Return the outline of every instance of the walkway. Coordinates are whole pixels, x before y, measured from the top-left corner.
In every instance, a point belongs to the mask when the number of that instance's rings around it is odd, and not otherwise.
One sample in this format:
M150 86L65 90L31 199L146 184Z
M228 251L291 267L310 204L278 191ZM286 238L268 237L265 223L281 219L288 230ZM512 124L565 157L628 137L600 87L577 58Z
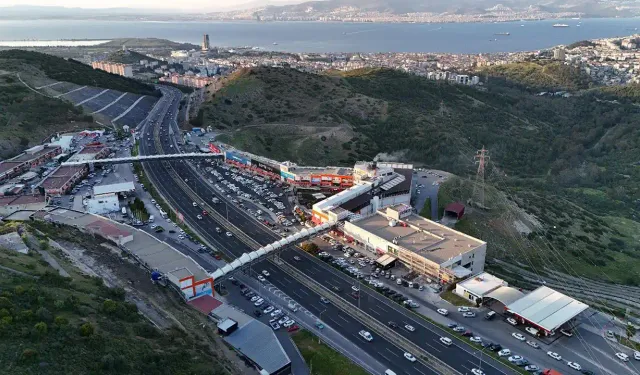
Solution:
M99 113L107 109L116 103L124 97L127 93L124 93L121 95L116 99L112 102L108 104L104 107L92 113L93 114Z

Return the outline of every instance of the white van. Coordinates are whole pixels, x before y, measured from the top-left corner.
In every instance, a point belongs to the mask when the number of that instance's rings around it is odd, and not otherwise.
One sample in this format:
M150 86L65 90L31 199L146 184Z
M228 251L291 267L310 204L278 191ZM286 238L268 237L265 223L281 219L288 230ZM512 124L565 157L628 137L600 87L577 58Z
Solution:
M384 374L387 375L396 375L396 373L389 369L387 369Z
M155 219L153 215L150 215L148 221L150 222L154 222Z

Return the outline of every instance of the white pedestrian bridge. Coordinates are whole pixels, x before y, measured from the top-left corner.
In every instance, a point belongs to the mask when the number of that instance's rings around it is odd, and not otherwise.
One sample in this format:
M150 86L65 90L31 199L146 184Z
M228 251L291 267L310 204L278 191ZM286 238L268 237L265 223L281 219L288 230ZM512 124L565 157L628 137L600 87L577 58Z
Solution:
M95 165L102 164L117 164L138 162L157 161L180 159L197 159L218 158L223 157L223 153L182 153L178 154L166 154L152 155L136 156L112 158L97 159L74 161L61 163L64 166L77 166L87 164L91 164Z

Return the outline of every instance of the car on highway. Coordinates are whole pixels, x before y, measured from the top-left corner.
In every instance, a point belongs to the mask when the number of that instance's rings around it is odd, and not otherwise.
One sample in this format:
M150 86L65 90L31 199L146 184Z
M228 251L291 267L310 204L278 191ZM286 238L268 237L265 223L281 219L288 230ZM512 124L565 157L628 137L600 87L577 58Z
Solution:
M449 314L448 310L441 308L436 310L438 311L437 312L442 315L445 316L447 316Z
M258 275L257 278L258 280L264 283L266 280L262 275Z
M405 358L411 362L416 362L416 358L411 354L407 352L405 352L404 355Z
M474 367L471 371L473 375L484 375L484 372L482 370L475 368Z
M350 288L355 292L359 292L359 288L356 286L354 285Z
M364 339L369 342L371 342L373 339L372 335L367 331L363 330L361 330L360 332L359 330L359 335Z
M529 340L528 341L527 339L526 344L536 349L539 349L540 347L540 345L533 341Z
M329 300L324 297L321 297L320 300L323 304L329 304L330 302Z
M464 306L462 307L458 307L458 312L462 313L467 312L471 311L470 310L468 307Z
M557 353L552 351L548 351L547 354L550 357L554 359L559 361L562 360L562 356Z
M567 361L567 365L573 369L579 371L583 370L582 369L581 365L576 362L569 361L568 363Z
M266 276L264 277L269 277L270 275L270 274L267 270L263 270L262 273L262 275Z
M415 331L415 327L412 326L408 324L407 324L403 327L408 331L413 332Z
M474 343L481 343L482 341L481 337L477 336L473 336L475 337L470 337L469 340Z
M198 206L196 202L194 202L192 203L193 207L197 207Z
M228 237L232 237L233 236L231 232L228 231L224 234Z
M453 345L452 344L452 340L450 338L446 337L440 337L440 342L447 346Z
M463 317L468 318L472 318L476 317L476 314L473 312L469 312L471 311L463 313Z
M514 332L513 334L512 332L512 337L513 337L520 341L525 341L526 339L522 334Z
M203 218L201 215L197 215L197 219L200 220L204 219Z
M625 362L629 361L629 357L628 355L624 353L619 352L615 354L615 356L624 362Z
M294 260L299 261L302 259L298 256L294 256Z

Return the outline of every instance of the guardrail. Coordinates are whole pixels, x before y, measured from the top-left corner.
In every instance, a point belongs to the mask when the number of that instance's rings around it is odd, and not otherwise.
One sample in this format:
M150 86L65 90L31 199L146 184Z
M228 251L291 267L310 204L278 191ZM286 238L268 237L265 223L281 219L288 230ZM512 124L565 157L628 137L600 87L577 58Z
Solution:
M316 283L307 276L285 262L274 262L285 272L298 281L316 293L330 300L330 302L342 310L347 312L353 317L364 323L378 334L404 350L415 353L420 353L424 362L432 367L438 373L444 375L458 375L462 374L439 359L434 355L407 339L397 333L365 312L355 307L333 292Z

